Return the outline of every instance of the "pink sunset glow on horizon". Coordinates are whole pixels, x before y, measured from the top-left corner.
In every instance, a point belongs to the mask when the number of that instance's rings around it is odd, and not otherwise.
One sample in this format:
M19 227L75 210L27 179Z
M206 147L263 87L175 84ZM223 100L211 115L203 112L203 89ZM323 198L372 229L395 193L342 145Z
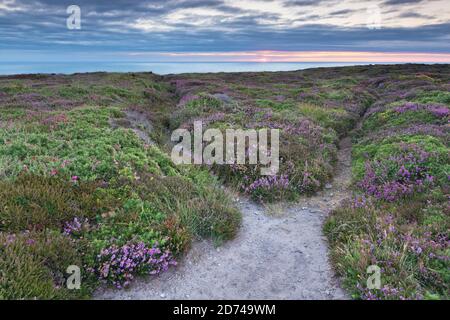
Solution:
M450 63L450 53L429 53L407 52L381 52L347 51L274 51L269 50L265 51L220 52L191 52L169 53L160 53L160 55L177 59L184 60L190 59L194 60L230 62L358 62L391 63ZM134 55L142 55L142 53L138 53Z

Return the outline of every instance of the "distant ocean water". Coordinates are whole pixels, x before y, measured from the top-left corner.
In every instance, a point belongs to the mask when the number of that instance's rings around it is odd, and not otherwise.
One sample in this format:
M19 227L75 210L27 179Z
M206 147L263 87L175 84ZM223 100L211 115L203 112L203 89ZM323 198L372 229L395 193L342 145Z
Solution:
M223 72L248 72L271 71L289 71L320 67L346 66L368 64L371 63L306 63L254 62L220 62L216 63L208 62L157 62L153 63L143 62L48 62L33 62L21 63L10 62L0 65L0 75L38 73L60 73L65 74L102 71L109 72L150 72L163 75L167 74L190 73Z

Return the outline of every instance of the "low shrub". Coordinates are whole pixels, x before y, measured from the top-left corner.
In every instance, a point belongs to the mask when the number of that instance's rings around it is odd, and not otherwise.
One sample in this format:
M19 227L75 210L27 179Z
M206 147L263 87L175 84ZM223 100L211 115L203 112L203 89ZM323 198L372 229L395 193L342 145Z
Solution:
M45 177L28 174L23 174L13 180L0 181L0 230L6 230L16 232L30 230L61 229L65 222L73 220L75 217L82 218L92 219L101 213L108 204L102 202L95 192L97 187L96 183L82 182L74 182L54 177Z
M424 299L437 298L448 299L450 293L449 280L450 261L449 256L450 245L448 216L444 219L441 212L445 207L445 197L440 202L431 204L427 203L428 197L419 197L403 202L389 205L373 204L366 204L357 208L347 204L334 211L325 224L324 229L328 237L332 249L331 254L337 272L344 277L344 284L350 291L354 298L367 299ZM367 268L371 265L378 265L381 269L381 289L368 289L366 282L368 278ZM417 214L424 210L425 218L410 215L413 213ZM432 216L429 211L436 211Z
M433 90L426 89L422 90L422 86L429 86L429 77L411 80L406 76L399 81L395 80L398 75L392 75L375 84L382 99L369 108L361 127L354 136L355 145L353 149L353 178L356 183L354 199L348 201L332 212L323 227L330 242L331 256L337 271L343 278L344 285L356 299L450 299L450 240L448 231L450 226L448 199L449 185L448 120L449 111L445 92L437 90L443 82L433 81ZM367 269L372 264L381 268L381 289L369 289L366 284L369 276ZM412 102L404 102L405 97Z
M157 275L162 272L167 271L170 265L177 265L169 251L163 252L156 246L150 248L143 242L138 243L128 243L120 247L113 245L107 248L101 250L100 254L97 257L98 267L92 271L98 276L100 280L105 281L114 285L119 289L128 286L133 279L135 274L142 275L150 274Z
M66 270L71 265L82 267L81 255L76 246L69 238L54 231L9 233L0 232L0 299L64 299L87 298L91 290L82 273L82 290L70 290L66 288L67 275Z

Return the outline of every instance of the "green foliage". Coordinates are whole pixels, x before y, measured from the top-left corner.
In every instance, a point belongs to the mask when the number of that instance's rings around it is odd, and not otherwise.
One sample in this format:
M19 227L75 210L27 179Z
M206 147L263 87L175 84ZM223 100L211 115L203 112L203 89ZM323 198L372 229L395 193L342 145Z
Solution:
M77 299L87 297L91 289L82 274L82 290L67 290L66 285L67 276L66 269L71 265L82 266L81 257L74 244L70 239L55 232L46 231L39 233L32 232L15 234L0 233L0 299Z
M369 159L386 163L390 162L388 157L401 155L408 146L417 146L432 155L425 164L428 169L430 174L437 178L440 181L446 181L450 166L449 161L448 149L441 140L432 136L414 135L412 136L395 136L384 139L376 143L370 144L360 144L353 147L353 173L355 180L360 180L363 176L365 172L365 162Z
M259 107L266 108L271 108L271 109L279 111L287 109L291 109L294 107L294 103L292 102L287 101L285 102L278 102L270 100L264 99L259 99L255 101L257 102L256 103Z
M29 89L27 85L17 80L16 81L12 81L5 84L2 84L1 88L2 92L4 92L11 95L29 92L30 89Z
M81 86L76 86L70 85L63 87L59 88L58 92L59 96L63 97L64 98L84 98L90 92L85 88Z
M331 213L324 226L324 230L329 240L334 268L343 278L343 283L355 299L448 299L450 294L449 230L450 224L448 205L448 186L450 167L449 160L447 120L445 116L445 108L441 108L440 104L450 104L444 84L449 80L447 74L439 81L442 75L398 74L394 71L375 87L380 99L369 111L369 116L363 119L362 127L354 137L352 175L356 184L354 198L349 200ZM368 276L367 269L371 264L381 267L381 289L368 289L366 283ZM403 188L403 196L395 197L396 190L393 186ZM426 90L429 85L441 86L442 90ZM433 104L438 104L441 114L433 112ZM372 192L377 185L386 186L381 191ZM418 102L422 105L407 102L399 97L407 97L408 101Z
M212 180L206 172L200 170L190 169L186 177L178 176L160 178L156 177L144 178L145 182L138 187L138 191L140 196L153 204L158 211L168 214L172 213L177 217L182 225L186 225L192 235L200 237L209 237L219 242L233 238L240 224L240 213L234 208L225 192L219 188L216 181Z
M439 118L433 115L432 113L425 110L405 112L403 113L398 113L392 110L388 110L383 112L373 114L365 121L363 126L363 130L368 131L378 130L384 127L398 127L407 124L407 125L423 123L428 124L438 122Z
M440 103L450 105L450 92L446 91L425 91L421 93L413 100L420 103L428 104L431 103Z
M68 181L63 181L54 177L43 177L26 174L22 174L15 180L0 181L0 230L4 230L18 232L28 230L43 230L48 228L61 229L64 223L71 220L75 217L81 217L91 219L102 212L103 206L100 200L95 194L96 186L95 184L85 182L75 183Z
M307 104L301 104L299 107L299 112L303 115L311 119L323 127L330 128L334 129L340 134L347 132L353 127L355 121L350 116L346 110L342 109L338 109L326 108L318 106Z
M334 211L325 224L324 230L330 242L331 248L331 256L337 272L344 277L344 284L350 291L355 298L368 298L368 292L365 288L367 277L367 268L371 265L375 264L384 269L381 280L383 288L396 289L382 293L379 289L370 293L383 299L418 298L439 298L448 299L449 291L449 263L444 257L449 253L441 239L442 235L447 233L449 226L449 218L434 220L426 215L427 211L431 209L428 196L420 196L405 202L385 206L368 205L362 208L353 208L348 204ZM445 205L445 198L441 197L432 205L437 215L442 216ZM425 215L416 215L423 211Z
M6 92L13 94L32 93L26 96L15 96L10 108L0 109L0 299L67 299L88 297L92 289L98 285L98 278L90 271L98 268L98 253L114 244L120 246L131 242L141 242L150 247L154 245L177 256L185 253L194 237L210 237L218 243L234 236L239 226L240 214L207 171L182 169L175 166L165 152L155 145L146 146L132 130L116 126L128 120L122 108L131 105L131 109L162 119L168 116L160 113L167 112L167 104L171 103L168 84L155 82L152 75L133 75L105 74L92 82L90 76L79 75L68 77L63 85L27 87L20 81L8 83ZM66 267L73 264L80 266L83 278L81 291L65 289ZM222 107L220 101L208 95L201 95L200 99L187 107L193 110L200 108L207 110ZM165 128L154 123L159 135L165 135ZM12 236L16 242L8 242Z
M121 112L114 108L97 108L92 107L71 110L67 114L67 120L63 123L58 123L50 130L42 127L39 122L28 123L28 130L18 128L0 129L0 161L3 165L0 171L0 175L8 178L16 176L26 167L28 171L35 174L48 175L54 170L61 175L70 177L76 175L83 180L112 179L127 171L132 172L145 169L153 173L174 174L175 170L168 157L164 155L155 147L144 148L143 144L140 140L130 129L112 129L109 125L109 119L123 116Z
M170 118L170 125L171 129L175 129L180 127L184 123L188 120L196 118L202 115L212 113L212 112L223 111L225 107L220 100L211 95L205 93L201 93L195 99L188 101L185 105L180 107Z
M25 75L22 79L3 77L0 82L0 299L66 299L87 297L99 281L89 270L98 269L98 256L102 249L142 241L147 246L157 245L177 256L186 252L193 238L208 237L219 243L235 236L241 221L241 215L218 182L205 168L176 167L164 151L168 128L189 127L194 119L203 119L211 127L223 129L275 127L282 129L280 175L289 176L289 187L263 191L259 195L266 200L294 199L301 193L310 194L320 189L332 176L336 161L338 137L347 134L367 108L376 100L377 110L365 120L355 139L365 138L354 146L353 172L356 180L364 175L364 161L381 161L390 172L399 170L386 159L403 154L405 146L415 146L431 154L424 166L435 178L434 184L424 191L391 203L368 201L362 208L347 203L332 213L325 225L325 231L330 240L331 255L338 273L344 277L344 284L356 298L366 298L373 294L384 299L411 298L437 299L448 298L450 278L448 260L449 252L441 240L448 239L448 150L445 135L433 135L437 126L445 127L447 119L421 109L398 113L393 108L407 100L424 104L449 104L445 67L428 65L423 67L407 65L320 69L297 72L201 75L197 74L163 77L147 73L105 73L65 75ZM216 171L222 180L243 188L260 178L258 166L222 167ZM151 119L159 146L146 146L130 128L139 126L130 120L124 110L136 110ZM381 264L387 294L369 292L364 287L367 265ZM65 289L66 267L73 264L81 266L83 278L81 291ZM397 134L385 131L408 127L412 124L430 125L428 133ZM224 103L215 96L222 92L233 103Z

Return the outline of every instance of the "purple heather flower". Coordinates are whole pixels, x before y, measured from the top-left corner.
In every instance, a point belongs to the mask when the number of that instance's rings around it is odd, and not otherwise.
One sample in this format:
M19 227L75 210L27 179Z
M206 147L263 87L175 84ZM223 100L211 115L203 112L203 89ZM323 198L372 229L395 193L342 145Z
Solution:
M143 242L137 243L128 243L120 247L115 245L102 249L100 253L97 257L99 261L100 265L94 272L99 276L100 280L109 281L118 288L127 287L134 277L132 273L145 273L155 275L168 270L169 266L177 264L169 251L163 252L157 246L149 247Z
M431 113L437 117L442 118L449 116L449 110L446 106L434 105L429 105L431 106L427 106L427 108Z

